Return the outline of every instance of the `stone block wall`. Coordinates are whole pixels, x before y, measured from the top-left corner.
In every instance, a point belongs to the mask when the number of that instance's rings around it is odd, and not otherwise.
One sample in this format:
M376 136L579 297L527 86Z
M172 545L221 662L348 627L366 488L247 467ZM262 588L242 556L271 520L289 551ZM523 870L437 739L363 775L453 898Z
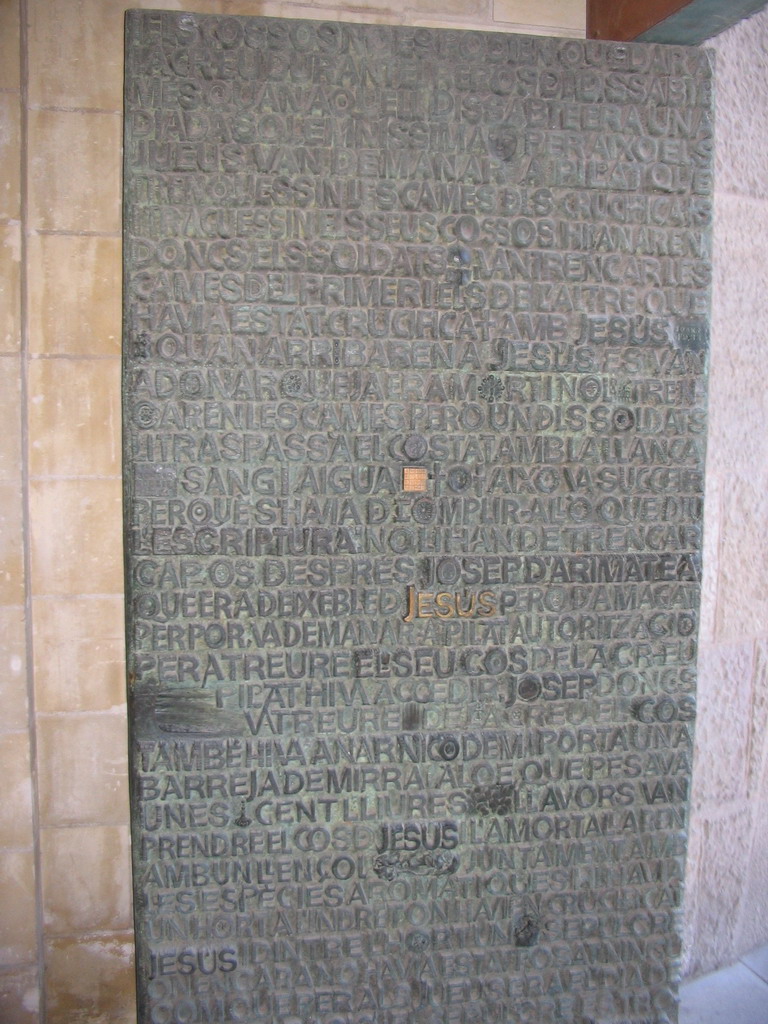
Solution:
M0 808L0 1019L7 1024L130 1024L134 1019L123 653L119 411L120 291L120 129L123 9L129 6L584 36L585 0L357 0L333 3L264 0L0 0L0 672L0 769L4 785ZM760 15L717 40L721 80L716 283L701 709L688 901L689 969L704 970L768 938L768 838L762 828L768 797L765 720L768 715L768 591L763 580L766 564L766 370L759 359L766 309L768 146L768 15Z

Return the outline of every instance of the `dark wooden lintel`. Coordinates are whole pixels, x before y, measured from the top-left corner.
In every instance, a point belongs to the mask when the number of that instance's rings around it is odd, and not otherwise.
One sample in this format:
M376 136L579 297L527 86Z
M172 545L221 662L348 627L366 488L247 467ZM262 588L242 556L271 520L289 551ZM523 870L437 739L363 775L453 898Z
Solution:
M692 0L588 0L587 9L587 34L588 38L625 41L634 40L641 34L659 23L689 4Z

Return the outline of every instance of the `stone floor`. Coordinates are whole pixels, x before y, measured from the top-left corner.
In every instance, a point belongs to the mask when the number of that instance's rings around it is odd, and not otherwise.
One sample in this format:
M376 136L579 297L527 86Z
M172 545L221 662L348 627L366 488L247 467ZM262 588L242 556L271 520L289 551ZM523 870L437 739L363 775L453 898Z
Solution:
M768 1024L768 944L744 956L733 965L683 984L681 988L681 1000L679 1024Z

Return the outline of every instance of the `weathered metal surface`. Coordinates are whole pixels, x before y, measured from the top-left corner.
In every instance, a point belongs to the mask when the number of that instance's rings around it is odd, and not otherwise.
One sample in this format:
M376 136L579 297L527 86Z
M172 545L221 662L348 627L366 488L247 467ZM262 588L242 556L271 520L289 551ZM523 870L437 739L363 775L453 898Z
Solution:
M126 528L134 847L140 1021L161 1024L233 1021L255 1024L667 1023L676 1020L677 959L694 703L704 457L712 147L710 69L700 50L370 26L132 11L128 17L125 177L125 360Z

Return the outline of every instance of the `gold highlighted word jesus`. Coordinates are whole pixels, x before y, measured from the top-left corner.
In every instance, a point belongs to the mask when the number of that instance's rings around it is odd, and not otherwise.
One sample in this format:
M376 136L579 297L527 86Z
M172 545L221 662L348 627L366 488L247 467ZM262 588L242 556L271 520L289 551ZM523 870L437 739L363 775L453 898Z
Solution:
M403 618L406 623L418 618L443 618L489 616L497 614L498 609L494 593L488 590L477 592L469 591L461 592L419 592L410 584L407 588L407 611Z

